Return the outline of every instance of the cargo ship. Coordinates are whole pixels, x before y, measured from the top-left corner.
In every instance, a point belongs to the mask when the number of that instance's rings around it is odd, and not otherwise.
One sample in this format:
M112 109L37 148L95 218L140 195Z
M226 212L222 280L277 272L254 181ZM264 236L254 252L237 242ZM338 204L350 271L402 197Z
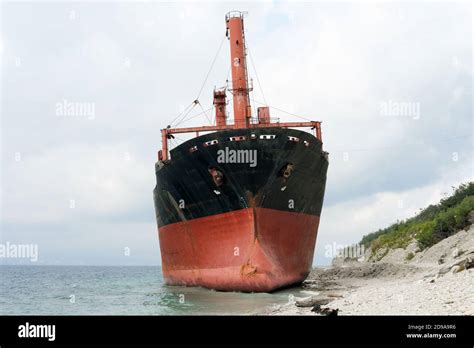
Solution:
M230 59L232 78L225 88L214 88L213 97L215 123L208 126L177 128L167 127L161 130L162 146L155 166L156 180L154 199L164 280L167 285L197 286L224 291L268 292L302 282L311 270L324 196L329 155L322 148L321 121L283 122L270 118L270 106L258 106L256 118L252 114L248 74L243 12L233 11L225 15L226 35L230 44ZM169 140L179 133L191 133L194 137L169 150ZM233 97L233 121L227 115L227 93Z

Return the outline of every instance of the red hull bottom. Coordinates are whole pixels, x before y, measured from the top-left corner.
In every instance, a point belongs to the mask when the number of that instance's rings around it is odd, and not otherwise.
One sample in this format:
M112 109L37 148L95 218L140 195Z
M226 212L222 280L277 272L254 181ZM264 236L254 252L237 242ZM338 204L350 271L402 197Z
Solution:
M200 286L225 291L266 292L303 281L309 273L312 264L319 220L318 216L261 208L249 208L236 211L191 220L164 226L159 229L159 234L163 272L166 285Z

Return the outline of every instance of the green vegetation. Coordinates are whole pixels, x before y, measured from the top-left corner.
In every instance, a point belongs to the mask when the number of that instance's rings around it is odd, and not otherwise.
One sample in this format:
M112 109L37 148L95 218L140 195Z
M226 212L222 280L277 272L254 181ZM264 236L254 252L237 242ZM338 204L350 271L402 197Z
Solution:
M409 252L406 257L407 262L408 261L414 258L415 254L413 252Z
M367 235L363 237L360 243L367 247L372 247L372 255L375 255L381 248L406 248L411 239L416 238L421 249L429 247L469 225L469 213L474 210L474 181L460 185L457 189L453 187L454 191L452 195L443 199L437 205L431 205L426 208L421 210L419 214L406 220L400 221L386 228ZM385 250L384 255L389 251Z

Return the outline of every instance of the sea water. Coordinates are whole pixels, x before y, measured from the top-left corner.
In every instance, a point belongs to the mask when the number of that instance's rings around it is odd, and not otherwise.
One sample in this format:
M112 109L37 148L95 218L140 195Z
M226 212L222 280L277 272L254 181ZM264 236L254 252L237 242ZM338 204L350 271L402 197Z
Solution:
M292 288L272 293L257 293L221 292L195 287L168 286L164 285L160 266L8 266L2 265L0 269L0 315L230 315L240 315L264 313L270 308L293 301L295 297L307 296L298 288Z

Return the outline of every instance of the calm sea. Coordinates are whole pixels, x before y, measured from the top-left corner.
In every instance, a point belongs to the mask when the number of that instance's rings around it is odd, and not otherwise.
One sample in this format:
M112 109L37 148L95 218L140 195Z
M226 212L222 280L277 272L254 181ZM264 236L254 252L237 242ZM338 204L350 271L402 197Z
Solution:
M273 293L248 294L233 292L220 292L199 288L164 286L160 267L142 266L112 267L100 266L0 266L0 315L174 315L227 314L240 315L261 313L273 306L287 303L292 295L296 297L307 296L298 288L288 289Z

